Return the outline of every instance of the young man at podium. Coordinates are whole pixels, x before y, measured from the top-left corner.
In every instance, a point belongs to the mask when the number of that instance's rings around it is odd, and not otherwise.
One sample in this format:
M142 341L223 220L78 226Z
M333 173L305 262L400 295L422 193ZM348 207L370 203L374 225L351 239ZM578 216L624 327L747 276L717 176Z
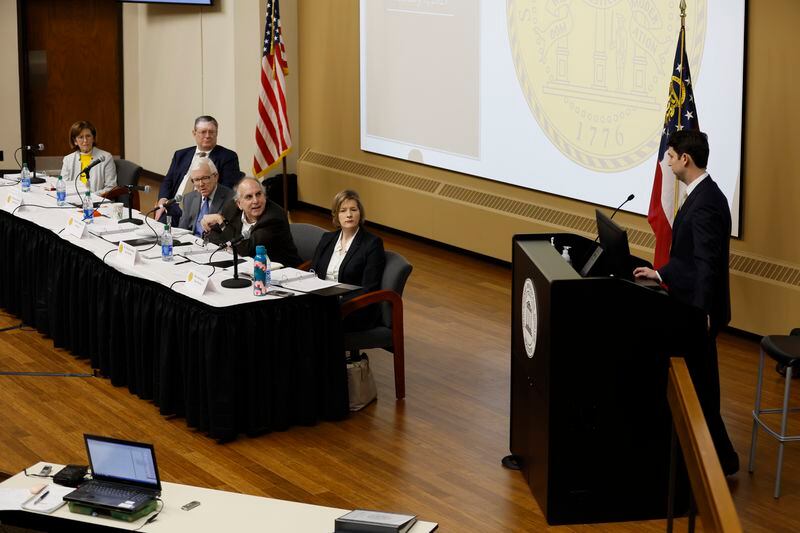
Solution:
M666 284L670 295L682 302L698 307L706 313L708 334L702 357L690 370L721 465L726 475L732 475L739 470L739 460L727 433L720 412L720 392L716 340L717 332L731 320L729 285L729 240L731 232L731 217L727 199L706 171L709 147L706 134L697 130L675 131L668 140L667 162L678 180L687 186L685 199L676 214L672 229L672 245L668 263L657 270L639 266L634 271L635 277L656 280Z

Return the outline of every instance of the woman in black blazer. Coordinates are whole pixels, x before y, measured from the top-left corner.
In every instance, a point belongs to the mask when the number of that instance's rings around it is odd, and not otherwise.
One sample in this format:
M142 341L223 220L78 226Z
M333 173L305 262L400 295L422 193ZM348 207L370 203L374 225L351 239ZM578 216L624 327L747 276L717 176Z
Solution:
M311 267L318 277L342 283L361 286L362 290L347 296L349 298L379 289L385 264L385 255L382 239L364 229L365 214L363 205L357 192L350 190L345 190L338 193L334 198L331 212L334 225L340 229L323 235L315 251ZM372 328L377 324L380 316L380 306L376 304L350 314L345 320L343 326L345 331L359 331Z

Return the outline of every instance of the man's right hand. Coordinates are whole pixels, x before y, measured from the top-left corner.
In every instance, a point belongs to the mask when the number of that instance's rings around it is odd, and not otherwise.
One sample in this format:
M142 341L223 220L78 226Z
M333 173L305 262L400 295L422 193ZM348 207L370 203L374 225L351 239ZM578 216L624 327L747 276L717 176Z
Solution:
M207 232L211 230L211 226L217 225L221 225L224 223L224 219L221 214L215 213L217 214L213 214L205 215L201 220L201 225L204 231Z
M159 220L166 210L163 206L168 200L165 198L160 198L157 203L154 207L155 210L154 217L155 220Z

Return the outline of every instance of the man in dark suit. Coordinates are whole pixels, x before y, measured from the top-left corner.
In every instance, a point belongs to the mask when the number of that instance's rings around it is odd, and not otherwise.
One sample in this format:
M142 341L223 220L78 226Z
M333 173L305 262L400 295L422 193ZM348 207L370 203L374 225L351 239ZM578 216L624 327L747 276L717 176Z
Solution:
M190 169L190 178L195 190L184 196L182 215L178 227L192 230L195 235L199 237L204 233L201 223L202 218L206 215L220 212L224 204L234 196L233 191L227 187L218 183L218 172L216 166L210 158L203 158L196 161Z
M256 178L246 177L237 184L234 198L223 206L221 213L208 215L202 219L203 228L209 232L209 240L214 243L221 244L244 237L236 246L237 253L244 256L254 256L256 245L264 245L271 260L278 262L285 266L295 267L302 262L293 241L287 218L281 207L269 200L261 183ZM222 231L213 227L222 227Z
M687 186L687 197L676 214L672 230L673 238L669 261L657 271L646 267L635 268L634 275L638 278L646 278L665 283L668 287L670 295L683 302L699 308L705 312L708 332L707 345L703 347L701 356L689 362L694 384L721 464L726 475L734 474L739 468L739 459L729 438L720 414L720 392L716 340L719 330L730 322L731 315L729 285L729 241L731 230L731 217L727 199L706 171L709 149L707 135L697 130L675 131L669 138L667 155L668 163L677 179Z
M187 195L192 189L192 185L189 179L189 169L196 160L206 157L210 158L218 168L219 182L232 190L241 175L237 153L217 144L218 126L217 120L210 116L200 116L195 121L192 133L197 145L178 150L174 154L170 166L160 187L158 204L160 208L156 213L156 218L160 220L166 214L171 215L174 220L181 220L181 207L175 203L165 209L160 206L178 194Z

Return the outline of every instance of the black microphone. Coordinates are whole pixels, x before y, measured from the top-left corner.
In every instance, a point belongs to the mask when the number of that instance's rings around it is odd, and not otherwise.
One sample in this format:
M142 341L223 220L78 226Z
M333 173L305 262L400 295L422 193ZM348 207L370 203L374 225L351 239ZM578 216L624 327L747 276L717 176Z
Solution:
M34 145L26 145L21 147L21 149L28 151L44 151L45 147L45 145L41 143Z
M106 156L102 155L96 159L92 161L91 162L86 168L81 171L78 175L79 177L82 173L83 174L89 175L89 170L94 167L105 161L105 157Z
M245 238L242 234L240 236L234 239L228 241L224 243L217 245L221 248L233 247L241 242L250 238L250 234L246 237Z
M613 212L609 218L612 220L615 215L625 204L629 202L635 198L635 194L630 194L625 201L622 202Z
M630 194L613 212L609 218L609 220L613 219L613 218L618 211L627 203L635 198L635 194ZM598 234L594 241L595 243L599 241L600 236L598 231Z
M183 198L182 194L178 194L173 198L168 200L163 204L159 207L163 207L165 208L176 203L180 203L183 199Z
M148 185L125 185L123 186L129 189L129 190L133 190L142 191L146 193L150 193L151 187Z

